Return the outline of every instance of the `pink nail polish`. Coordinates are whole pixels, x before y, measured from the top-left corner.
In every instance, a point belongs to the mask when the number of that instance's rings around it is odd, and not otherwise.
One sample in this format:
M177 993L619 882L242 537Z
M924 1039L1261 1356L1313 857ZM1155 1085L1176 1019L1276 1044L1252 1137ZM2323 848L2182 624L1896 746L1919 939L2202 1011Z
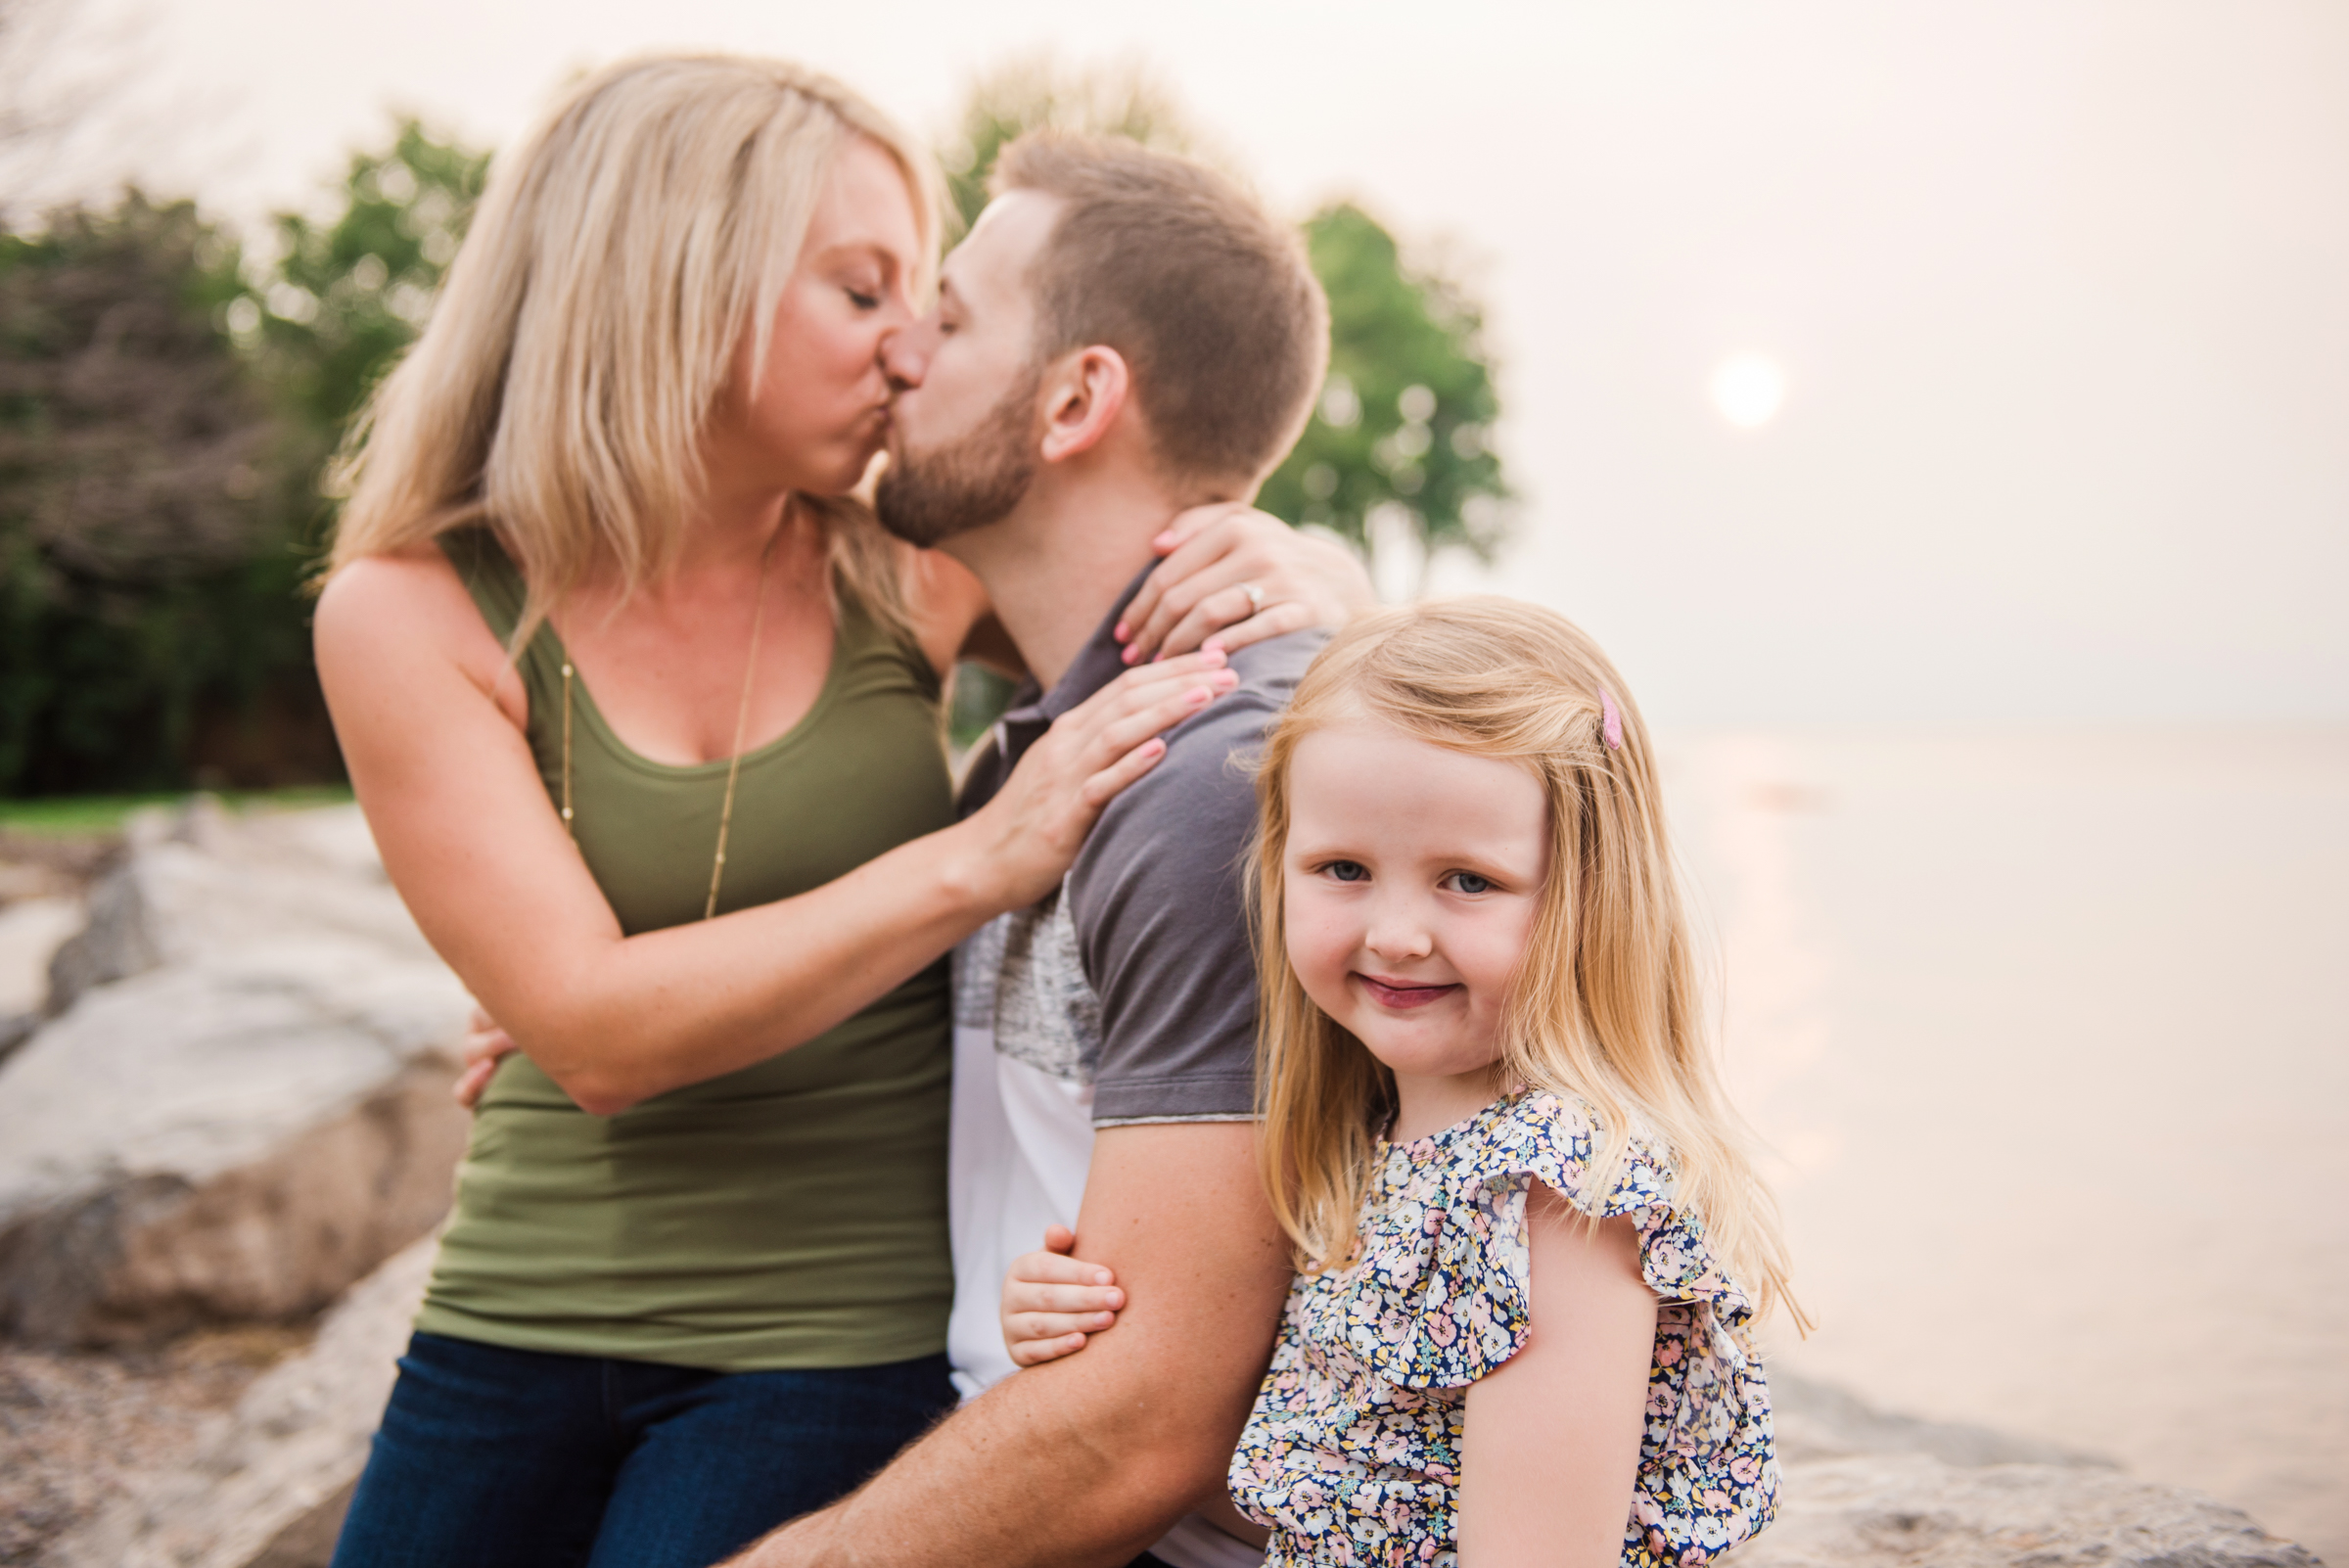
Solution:
M1120 642L1128 640L1130 634L1127 622L1121 621L1113 627L1113 637Z

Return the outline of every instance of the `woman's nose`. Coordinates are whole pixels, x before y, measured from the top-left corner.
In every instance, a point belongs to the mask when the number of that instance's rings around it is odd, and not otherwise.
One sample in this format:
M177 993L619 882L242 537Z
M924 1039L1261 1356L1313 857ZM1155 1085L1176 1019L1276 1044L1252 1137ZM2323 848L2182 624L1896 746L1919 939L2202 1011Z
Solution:
M883 372L893 385L900 389L919 386L926 368L926 352L918 341L922 324L913 322L885 332L880 347L880 362Z

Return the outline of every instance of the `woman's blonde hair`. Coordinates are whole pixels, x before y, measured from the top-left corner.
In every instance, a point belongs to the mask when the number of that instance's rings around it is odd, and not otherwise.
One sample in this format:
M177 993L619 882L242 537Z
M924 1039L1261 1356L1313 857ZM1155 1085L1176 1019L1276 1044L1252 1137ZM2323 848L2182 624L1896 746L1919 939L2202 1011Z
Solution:
M519 647L594 563L614 563L629 590L655 578L673 561L701 481L700 437L748 333L753 382L764 371L770 322L837 154L858 136L871 140L898 162L913 198L926 289L943 208L935 163L873 106L833 79L782 61L683 55L622 62L582 81L516 153L500 159L423 336L373 396L337 468L346 497L328 569L411 546L457 528L485 523L520 568L530 595L512 646ZM900 632L905 624L897 551L859 502L801 496L828 530L835 580Z
M1267 745L1258 778L1261 828L1250 858L1263 987L1259 1073L1263 1169L1278 1218L1305 1261L1335 1268L1352 1257L1378 1138L1396 1104L1393 1073L1309 998L1286 958L1283 861L1290 829L1289 779L1298 745L1319 729L1365 719L1433 745L1515 762L1539 778L1547 797L1552 858L1532 933L1503 1009L1499 1081L1587 1102L1605 1140L1594 1164L1592 1202L1609 1191L1635 1140L1652 1144L1676 1174L1675 1205L1699 1217L1718 1255L1763 1313L1785 1292L1787 1265L1773 1201L1753 1169L1743 1125L1727 1102L1705 1030L1690 938L1681 908L1647 735L1620 675L1588 635L1554 613L1494 596L1386 611L1352 623L1313 663Z

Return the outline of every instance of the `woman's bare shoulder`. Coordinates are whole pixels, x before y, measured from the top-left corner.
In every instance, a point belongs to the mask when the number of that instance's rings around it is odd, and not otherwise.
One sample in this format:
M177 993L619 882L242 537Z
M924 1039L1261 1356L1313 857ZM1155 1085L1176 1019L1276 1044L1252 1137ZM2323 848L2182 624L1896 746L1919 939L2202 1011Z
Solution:
M397 665L415 657L437 655L455 663L485 689L495 685L506 662L502 644L483 617L453 567L437 545L427 542L397 551L358 558L338 568L323 586L315 615L315 640L322 661L340 654L371 662L386 658Z

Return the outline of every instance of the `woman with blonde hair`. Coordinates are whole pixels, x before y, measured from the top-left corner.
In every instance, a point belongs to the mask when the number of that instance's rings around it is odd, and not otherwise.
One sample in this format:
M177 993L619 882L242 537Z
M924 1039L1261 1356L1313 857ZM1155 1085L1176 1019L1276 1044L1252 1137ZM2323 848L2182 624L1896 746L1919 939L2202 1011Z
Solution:
M853 495L884 439L891 398L878 351L930 283L941 205L928 158L865 102L831 80L774 61L667 57L617 66L576 86L530 141L499 165L426 334L377 394L346 470L349 492L316 623L319 666L354 784L392 878L423 930L519 1048L484 1069L474 1136L425 1305L336 1555L338 1565L702 1564L846 1492L952 1402L942 1350L950 1290L944 1184L948 1049L943 954L965 934L1055 887L1101 805L1157 760L1159 734L1229 684L1214 648L1146 666L1060 720L986 808L953 821L937 703L955 657L989 645L984 595L958 567L888 540ZM1184 555L1210 559L1177 598L1233 646L1359 592L1259 519L1191 517Z

